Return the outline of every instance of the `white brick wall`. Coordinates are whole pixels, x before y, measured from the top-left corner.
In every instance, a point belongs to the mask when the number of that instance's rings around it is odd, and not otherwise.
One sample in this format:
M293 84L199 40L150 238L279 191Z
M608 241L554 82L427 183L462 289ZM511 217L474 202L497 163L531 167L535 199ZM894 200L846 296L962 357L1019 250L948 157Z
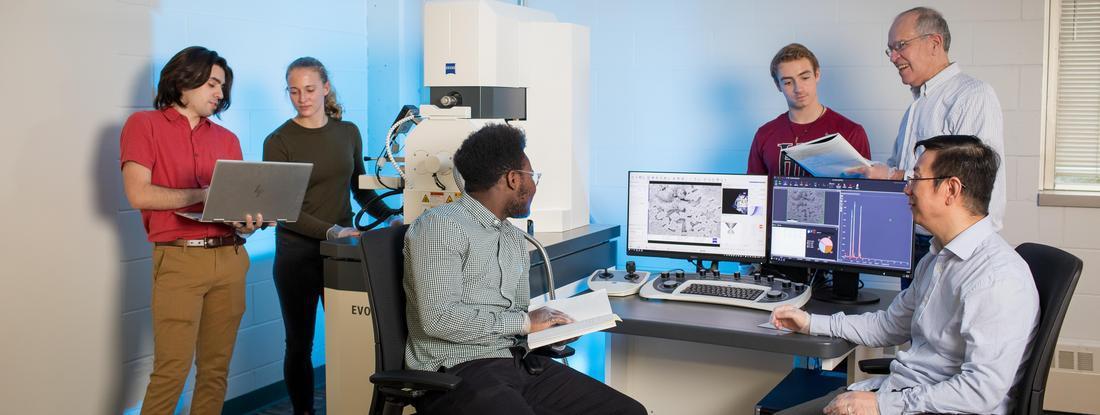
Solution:
M173 52L194 43L212 47L227 57L237 76L233 106L220 122L236 131L249 158L258 158L263 137L292 113L283 94L282 70L292 58L310 53L328 64L350 117L364 130L385 131L398 105L419 99L419 14L414 0L403 10L386 1L293 1L12 0L0 4L0 35L14 64L0 65L0 79L14 79L3 105L5 143L0 190L6 237L1 239L3 333L14 341L0 342L5 360L0 398L12 413L117 413L141 399L151 364L149 323L149 251L139 219L125 201L118 176L117 132L128 113L151 107L156 73ZM897 130L897 123L910 98L881 52L891 17L917 2L858 0L780 0L769 2L710 0L600 0L530 0L530 6L555 12L561 20L588 25L592 31L592 214L594 223L625 223L625 170L741 171L754 129L784 110L783 100L767 76L767 63L780 45L799 40L816 51L824 64L822 91L825 103L865 125L876 158L885 159ZM1069 249L1087 262L1062 337L1100 342L1100 328L1090 318L1100 313L1100 247L1096 234L1100 213L1093 209L1034 206L1039 170L1043 0L935 0L924 3L943 10L954 31L952 58L995 86L1005 108L1010 210L1004 234L1013 242L1038 241ZM230 382L230 398L281 378L282 328L270 278L270 253L262 254L266 234L257 236L254 267L248 278L247 306ZM368 26L395 36L368 52ZM386 91L394 81L403 85L400 90L367 95L367 90ZM394 69L367 65L369 61L401 64Z

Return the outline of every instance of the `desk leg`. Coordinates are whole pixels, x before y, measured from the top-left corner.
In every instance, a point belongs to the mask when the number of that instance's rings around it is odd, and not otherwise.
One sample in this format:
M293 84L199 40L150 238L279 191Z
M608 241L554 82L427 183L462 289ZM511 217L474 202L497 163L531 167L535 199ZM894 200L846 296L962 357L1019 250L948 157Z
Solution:
M788 355L681 341L619 334L609 334L606 351L606 381L609 385L643 403L651 414L752 414L757 402L790 372L793 359Z

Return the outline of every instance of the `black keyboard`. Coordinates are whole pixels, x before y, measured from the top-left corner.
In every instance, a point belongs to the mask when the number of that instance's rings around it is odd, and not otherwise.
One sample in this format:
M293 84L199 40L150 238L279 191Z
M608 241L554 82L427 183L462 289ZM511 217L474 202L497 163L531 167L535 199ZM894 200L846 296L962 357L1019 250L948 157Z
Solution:
M728 298L748 300L754 300L766 292L761 289L756 289L726 286L722 285L700 284L692 284L681 291L681 294L689 294Z

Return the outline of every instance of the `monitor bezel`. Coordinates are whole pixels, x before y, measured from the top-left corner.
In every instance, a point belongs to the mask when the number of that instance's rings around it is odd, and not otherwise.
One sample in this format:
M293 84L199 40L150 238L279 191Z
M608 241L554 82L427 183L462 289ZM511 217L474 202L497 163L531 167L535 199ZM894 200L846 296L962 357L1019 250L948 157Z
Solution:
M827 270L843 272L852 272L875 275L898 277L909 276L914 265L920 258L914 258L916 235L915 237L916 224L914 220L910 236L910 268L905 271L891 268L855 265L836 262L821 262L798 259L781 259L789 257L772 257L770 248L772 244L771 234L773 226L772 211L768 212L768 264L797 267L803 267L813 270ZM779 179L809 179L868 182L892 182L900 184L904 190L904 180L881 180L858 178L836 178L814 177L780 176L770 176L769 181L769 207L774 209L773 197L776 189L775 182Z
M737 173L689 172L667 171L629 170L627 177L626 197L627 201L626 236L626 255L633 256L685 259L693 261L700 260L747 263L757 263L762 264L767 262L770 256L771 190L772 181L768 175ZM718 176L750 176L763 178L766 182L765 233L764 253L761 257L689 253L659 250L631 250L630 245L631 234L630 229L630 191L631 176L636 173L645 174L684 174Z

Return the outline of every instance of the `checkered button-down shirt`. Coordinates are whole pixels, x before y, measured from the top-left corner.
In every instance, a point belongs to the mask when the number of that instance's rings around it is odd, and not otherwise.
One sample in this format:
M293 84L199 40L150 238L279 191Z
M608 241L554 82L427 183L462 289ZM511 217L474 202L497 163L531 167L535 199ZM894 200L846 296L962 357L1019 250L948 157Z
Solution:
M416 219L404 237L406 307L408 334L405 361L408 368L433 371L475 359L512 356L508 348L525 344L524 328L530 296L529 279L530 258L522 232L506 220L502 221L472 197L463 197L458 201L429 210Z

